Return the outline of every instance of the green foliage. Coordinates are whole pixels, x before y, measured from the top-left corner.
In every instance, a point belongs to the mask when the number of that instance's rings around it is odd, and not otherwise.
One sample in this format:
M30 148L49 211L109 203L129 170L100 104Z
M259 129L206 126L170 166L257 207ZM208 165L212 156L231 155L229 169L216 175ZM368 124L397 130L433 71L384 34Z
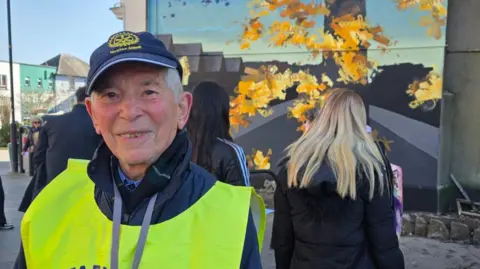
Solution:
M6 147L8 143L10 143L11 124L9 123L4 123L6 124L2 124L0 131L0 147ZM19 124L17 122L17 134L19 131L19 127L18 129Z

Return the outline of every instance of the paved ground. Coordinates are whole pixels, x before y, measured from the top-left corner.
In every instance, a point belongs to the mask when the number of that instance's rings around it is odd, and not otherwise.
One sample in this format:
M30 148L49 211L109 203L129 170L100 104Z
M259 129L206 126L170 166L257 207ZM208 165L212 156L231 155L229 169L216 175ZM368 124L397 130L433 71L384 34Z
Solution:
M407 269L476 269L480 268L480 249L473 246L462 245L450 243L443 243L422 238L411 238L401 238L402 249L406 258ZM9 169L8 155L0 151L0 173L6 193L6 213L7 217L16 227L13 231L0 231L0 269L11 269L17 254L20 240L19 233L19 225L22 215L17 209L29 180L25 175L14 175L8 173ZM268 224L262 258L264 269L274 269L273 252L267 248L270 241L270 233L272 218L271 213L268 218Z

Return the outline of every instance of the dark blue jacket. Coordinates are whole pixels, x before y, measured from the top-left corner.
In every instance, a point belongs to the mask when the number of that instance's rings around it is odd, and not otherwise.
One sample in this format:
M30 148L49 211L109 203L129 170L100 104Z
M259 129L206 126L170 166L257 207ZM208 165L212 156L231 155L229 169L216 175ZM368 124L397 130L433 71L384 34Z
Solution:
M95 194L96 202L103 213L111 220L113 213L113 186L112 182L116 182L119 187L124 203L122 224L140 226L150 197L155 193L159 193L152 218L152 224L160 223L170 219L182 213L202 197L214 184L216 180L213 176L198 166L190 162L191 146L185 131L180 131L173 142L156 162L148 169L144 178L137 188L132 193L128 192L119 179L118 172L118 161L113 155L105 144L100 145L88 167L88 175L96 185ZM261 263L256 230L250 213L246 231L246 235L240 269L261 269ZM22 248L17 259L14 269L27 269ZM170 178L159 176L163 174L170 175ZM114 181L110 180L113 174Z

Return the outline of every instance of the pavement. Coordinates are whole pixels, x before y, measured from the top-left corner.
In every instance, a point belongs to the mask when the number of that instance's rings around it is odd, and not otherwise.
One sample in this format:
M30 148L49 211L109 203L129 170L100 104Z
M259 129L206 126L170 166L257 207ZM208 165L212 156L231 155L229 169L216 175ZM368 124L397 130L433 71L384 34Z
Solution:
M406 269L480 269L480 248L475 246L441 242L424 238L408 237L401 237L401 247L405 257ZM7 219L16 226L14 230L4 231L0 231L0 269L11 269L16 258L20 244L20 236L19 231L20 223L23 213L17 211L18 207L30 178L23 174L17 174L9 173L9 168L8 155L0 149L0 173L6 194L6 202L5 206ZM273 252L268 248L270 240L271 226L273 219L273 214L269 214L267 220L267 227L262 254L262 263L264 269L274 269L275 267Z

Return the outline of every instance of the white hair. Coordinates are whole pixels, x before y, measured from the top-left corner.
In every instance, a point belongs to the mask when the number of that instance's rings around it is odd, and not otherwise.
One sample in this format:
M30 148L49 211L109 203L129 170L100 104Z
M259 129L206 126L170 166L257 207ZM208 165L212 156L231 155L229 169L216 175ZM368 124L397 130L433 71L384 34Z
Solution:
M178 102L179 97L182 92L184 91L182 82L179 73L176 69L168 68L166 68L161 71L164 76L164 79L166 84L169 89L171 89L174 95L176 103L177 102Z

